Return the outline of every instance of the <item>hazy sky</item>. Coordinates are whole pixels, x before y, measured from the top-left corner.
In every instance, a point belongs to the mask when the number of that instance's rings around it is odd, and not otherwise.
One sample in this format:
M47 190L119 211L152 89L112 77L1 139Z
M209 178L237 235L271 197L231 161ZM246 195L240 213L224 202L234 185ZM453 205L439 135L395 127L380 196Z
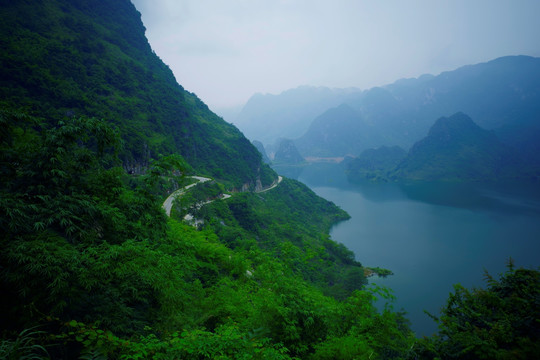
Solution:
M151 47L173 71L179 83L187 90L195 93L213 109L244 103L254 93L277 93L302 85L368 88L389 83L403 77L416 77L425 73L437 74L464 65L487 61L501 56L522 54L540 57L540 0L243 0L131 0L141 13Z

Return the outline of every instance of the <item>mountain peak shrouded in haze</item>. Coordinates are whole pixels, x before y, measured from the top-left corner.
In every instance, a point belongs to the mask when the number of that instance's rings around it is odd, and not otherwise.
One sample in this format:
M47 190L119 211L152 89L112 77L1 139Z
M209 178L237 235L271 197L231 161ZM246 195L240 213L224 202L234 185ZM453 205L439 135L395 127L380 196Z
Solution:
M451 144L457 141L467 142L472 145L477 138L485 133L485 131L475 124L471 118L462 112L460 112L448 117L442 117L438 119L430 129L427 137L439 143L440 145Z
M378 135L372 131L362 115L353 109L350 105L344 103L336 107L331 108L313 120L312 124L306 133L295 142L302 156L329 157L355 155L359 154L363 149L371 147L377 144Z
M372 147L397 145L407 149L427 134L435 119L461 111L471 116L478 125L485 129L496 130L502 141L517 142L525 133L521 130L527 128L536 133L540 109L540 58L525 56L506 56L488 62L465 66L436 75L423 75L418 78L402 79L391 84L362 91L358 90L347 92L345 96L332 98L340 103L329 106L308 92L304 92L305 98L294 108L296 114L311 114L311 120L292 115L288 110L295 101L291 91L272 98L272 103L266 108L259 107L255 101L249 105L250 131L265 133L268 127L281 130L280 121L287 119L287 126L291 127L298 121L305 125L305 133L297 136L295 142L302 156L344 156L348 154L356 156L364 150ZM356 114L356 120L348 111L328 111L346 103ZM508 136L498 130L507 127L512 134ZM245 128L239 123L240 129ZM531 144L531 139L525 139Z
M457 113L451 116L439 118L431 128L427 136L423 139L414 144L405 160L399 165L395 174L400 178L423 180L495 180L505 175L503 172L505 167L509 165L510 151L492 132L485 130L476 125L470 117L463 113Z
M248 138L259 140L265 145L274 144L279 138L296 138L305 133L313 119L329 108L336 106L342 103L352 94L359 91L358 89L332 89L325 87L302 86L297 88L288 90L277 95L267 94L255 94L248 101L235 119L227 119L237 125Z
M260 141L254 140L253 139L252 143L257 149L261 154L263 162L268 164L271 162L267 155L266 151L263 144Z
M293 141L288 139L282 139L279 143L279 145L274 157L274 162L282 164L298 164L304 162L304 158L300 154L297 149Z

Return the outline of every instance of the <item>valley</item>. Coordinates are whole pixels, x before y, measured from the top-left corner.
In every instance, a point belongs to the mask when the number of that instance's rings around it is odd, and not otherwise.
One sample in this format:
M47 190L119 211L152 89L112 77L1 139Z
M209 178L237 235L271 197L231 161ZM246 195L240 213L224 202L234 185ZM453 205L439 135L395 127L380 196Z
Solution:
M364 89L354 87L298 86L275 95L256 93L242 107L234 105L223 120L205 100L183 86L217 92L221 104L238 95L249 80L262 90L275 80L287 83L322 60L329 61L311 82L319 83L330 74L355 83L372 72L360 65L371 57L357 33L346 31L331 40L330 51L317 46L331 32L376 21L398 37L404 34L384 24L388 11L359 20L367 5L362 2L251 2L114 0L0 1L0 275L0 359L259 359L292 360L534 358L540 351L539 191L540 167L540 59L532 55L501 56L434 75L424 75ZM401 68L401 56L416 53L409 48L397 57L374 56L386 72ZM321 26L334 18L341 20L333 26ZM360 48L361 58L347 56ZM411 6L411 16L424 13ZM273 51L288 43L287 52ZM380 10L381 2L368 4ZM227 78L226 87L215 86Z
M481 287L483 283L483 271L487 270L491 275L502 273L510 257L516 265L534 268L539 266L537 237L540 232L540 192L535 184L511 183L499 184L440 182L411 183L402 182L376 183L366 180L360 183L350 183L338 166L312 164L303 168L300 174L287 173L285 168L277 168L278 172L292 176L307 184L319 195L334 202L350 214L352 218L334 226L331 231L332 239L342 243L355 252L356 258L367 266L376 265L392 270L394 275L384 278L370 278L369 282L391 288L397 300L393 305L396 309L403 308L412 322L412 328L418 336L429 336L437 330L436 324L423 310L438 316L441 304L457 283L467 287Z

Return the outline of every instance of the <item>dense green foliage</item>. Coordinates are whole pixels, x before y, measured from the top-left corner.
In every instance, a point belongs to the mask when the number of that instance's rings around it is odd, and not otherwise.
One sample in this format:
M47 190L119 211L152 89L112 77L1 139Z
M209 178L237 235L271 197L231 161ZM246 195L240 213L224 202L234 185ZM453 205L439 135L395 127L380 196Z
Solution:
M53 122L62 116L83 115L104 118L116 125L125 145L120 154L124 168L133 173L143 173L152 158L175 153L181 154L199 174L207 174L226 181L230 187L246 184L253 187L260 176L261 156L245 137L232 125L227 123L211 112L204 103L178 85L171 71L152 51L145 37L140 15L129 0L110 1L96 0L50 0L46 1L0 1L0 43L3 50L0 54L0 103L3 107L38 115ZM260 178L266 186L274 179Z
M357 270L349 287L341 292L342 301L322 293L332 287L316 278L313 268L328 249L339 255L328 255L337 277L346 264L337 261L344 255L355 269L362 271L350 252L330 241L324 232L345 214L297 183L285 183L263 195L236 193L229 201L237 225L229 229L245 232L256 245L243 248L232 243L223 230L210 228L199 230L166 217L161 205L165 194L185 184L181 177L190 171L217 179L190 194L193 203L227 189L239 192L268 186L277 180L274 172L261 162L261 156L236 128L213 115L201 101L178 86L169 69L150 51L138 13L129 1L1 1L0 106L0 226L0 286L1 332L0 353L3 358L64 358L99 359L258 358L281 359L316 356L323 359L328 348L355 339L346 357L367 353L389 358L402 354L412 339L402 317L389 310L378 312L373 305L373 292L360 289L365 280ZM282 223L266 230L269 223L263 219L270 210L254 200L254 196L273 196L273 205L285 206L280 213ZM280 260L273 245L284 255L288 243L305 240L306 244L297 243L286 258ZM286 225L295 214L303 220ZM265 231L262 243L256 239ZM332 265L325 271L331 275Z
M5 111L1 113L0 220L3 229L0 279L2 319L2 356L6 358L33 357L73 358L273 358L308 357L323 350L327 341L338 345L343 337L363 342L360 350L382 355L390 343L398 355L412 339L401 317L389 311L378 313L372 305L373 297L368 291L351 293L365 284L359 264L351 264L356 269L347 288L339 296L352 295L345 302L322 294L332 287L316 278L313 267L325 248L352 261L352 253L329 240L326 233L331 223L346 216L298 184L281 187L282 203L280 233L268 230L262 242L248 248L233 246L224 232L210 228L200 231L166 218L161 206L164 194L185 183L177 175L191 171L223 180L193 189L191 203L217 195L225 188L243 190L274 183L275 173L261 163L259 154L235 128L214 116L201 101L177 85L170 71L149 49L138 14L129 2L30 1L26 2L2 2L2 71L0 92ZM307 255L278 259L272 245L321 238L325 246L314 255L315 242L295 245ZM245 226L254 216L265 217L261 208L245 208L244 200L255 195L235 194L235 219ZM346 265L334 260L337 265L327 266L326 276L338 277ZM287 225L293 208L304 222ZM318 218L309 219L303 212L312 205L311 215L326 207ZM159 156L179 152L189 164L178 156ZM292 207L295 199L308 202ZM260 234L245 232L251 240ZM320 219L324 226L311 225ZM317 286L304 279L312 277ZM360 351L352 347L352 357Z
M0 179L2 243L0 282L3 338L0 349L6 359L25 355L46 358L45 350L52 358L168 359L187 358L334 358L333 350L339 348L344 359L370 354L380 358L391 358L405 354L412 340L404 318L388 309L378 313L373 304L375 290L352 291L363 285L363 274L350 276L340 300L323 294L325 279L316 277L319 268L325 276L339 276L340 265L361 270L351 252L325 238L315 241L333 222L347 216L333 205L317 197L299 183L285 180L276 188L261 194L239 193L227 200L213 202L218 210L202 207L217 214L207 222L225 221L229 226L210 226L201 230L166 218L160 206L163 180L182 170L182 159L168 157L154 163L145 176L130 176L114 165L119 161L114 151L118 138L114 130L103 121L91 118L68 118L51 127L48 121L3 111L0 118L5 135L1 143ZM240 232L246 242L228 235L227 230ZM202 193L216 192L216 184L209 183ZM273 211L282 219L274 225ZM39 331L22 331L38 325Z
M1 1L0 40L5 51L0 53L0 241L0 357L8 359L345 359L389 359L411 357L414 340L404 317L389 306L379 311L374 306L375 297L391 298L388 290L365 286L364 270L349 250L329 239L328 230L335 222L347 218L347 214L297 182L285 179L274 189L257 193L245 191L268 186L275 181L275 173L261 162L260 155L237 130L211 113L201 101L178 86L169 69L150 51L138 13L129 1ZM177 202L177 213L168 219L161 205L167 194L186 183L184 174L211 175L217 180L196 186ZM186 211L205 221L198 229L180 221ZM227 188L234 196L199 207L193 204L215 199ZM427 342L417 348L427 351L445 351L443 344Z
M530 359L537 358L540 351L540 271L521 268L515 269L510 261L508 269L498 280L486 273L487 288L469 290L459 285L455 285L455 292L451 294L446 305L442 310L442 315L437 320L439 324L439 334L430 338L424 338L417 345L415 358L430 359Z
M229 199L206 205L197 212L195 216L204 220L204 228L214 230L232 249L247 250L258 247L277 257L286 264L290 272L315 284L327 294L342 299L363 286L366 282L362 265L356 261L353 253L344 246L331 240L327 234L333 223L349 218L345 212L334 205L318 197L304 185L294 180L284 179L280 185L271 191L260 193L248 193L238 194Z

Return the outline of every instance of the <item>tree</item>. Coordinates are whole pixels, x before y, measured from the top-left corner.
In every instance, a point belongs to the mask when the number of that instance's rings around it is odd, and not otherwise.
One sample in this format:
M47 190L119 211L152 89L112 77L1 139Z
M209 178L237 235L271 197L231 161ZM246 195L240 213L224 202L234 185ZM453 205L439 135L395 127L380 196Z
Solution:
M431 338L425 338L418 343L417 354L420 358L471 359L529 359L536 358L540 352L540 271L521 268L515 269L511 260L506 271L498 281L486 272L487 288L469 290L460 285L455 285L455 291L449 298L440 318L435 318L439 324L439 334Z

